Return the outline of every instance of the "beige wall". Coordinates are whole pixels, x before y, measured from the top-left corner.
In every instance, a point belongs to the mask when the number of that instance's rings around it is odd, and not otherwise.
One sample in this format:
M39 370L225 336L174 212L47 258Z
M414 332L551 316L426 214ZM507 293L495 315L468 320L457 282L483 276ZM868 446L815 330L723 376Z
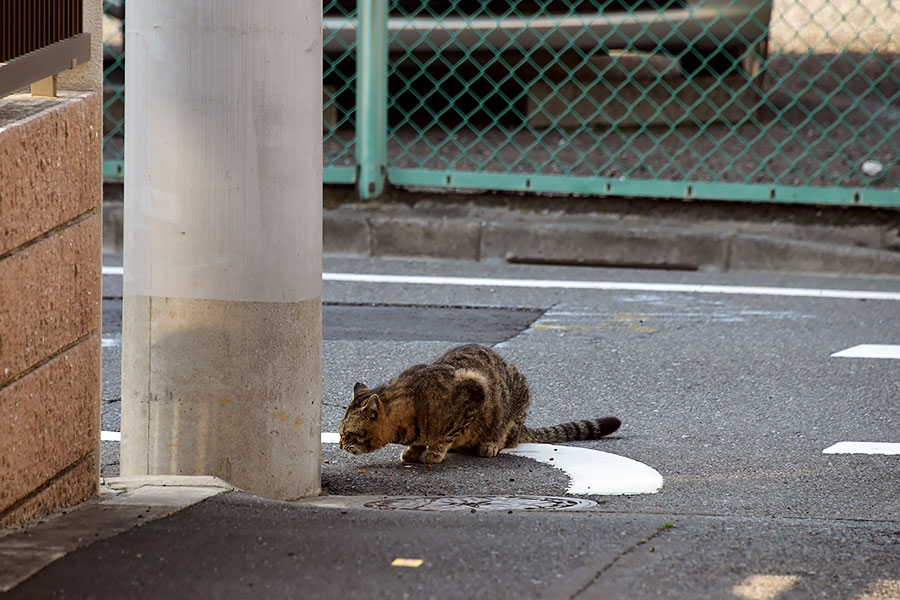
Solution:
M103 67L102 46L103 39L102 26L102 0L84 0L83 23L84 32L91 34L91 62L80 65L72 70L65 71L60 74L58 81L59 89L102 92L102 71Z

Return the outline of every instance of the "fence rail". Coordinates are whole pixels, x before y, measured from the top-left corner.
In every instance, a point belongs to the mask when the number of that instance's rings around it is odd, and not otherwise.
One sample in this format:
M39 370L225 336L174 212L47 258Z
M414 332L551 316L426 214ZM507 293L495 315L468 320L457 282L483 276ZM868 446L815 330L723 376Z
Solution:
M325 0L323 41L324 55L323 175L326 183L356 184L362 197L377 196L384 185L615 196L662 197L900 207L900 12L892 0L437 0L359 0ZM121 169L121 118L107 122L108 177ZM124 65L122 55L108 51L108 73L114 76ZM114 81L107 92L111 107L120 102L125 89Z

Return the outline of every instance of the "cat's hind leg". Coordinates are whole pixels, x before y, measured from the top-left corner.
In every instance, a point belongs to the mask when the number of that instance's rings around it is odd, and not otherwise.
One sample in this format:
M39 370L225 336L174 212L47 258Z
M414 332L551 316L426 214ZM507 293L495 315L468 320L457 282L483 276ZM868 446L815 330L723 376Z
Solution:
M401 456L401 461L404 463L413 463L418 462L422 453L426 450L426 446L420 445L411 445L405 450Z

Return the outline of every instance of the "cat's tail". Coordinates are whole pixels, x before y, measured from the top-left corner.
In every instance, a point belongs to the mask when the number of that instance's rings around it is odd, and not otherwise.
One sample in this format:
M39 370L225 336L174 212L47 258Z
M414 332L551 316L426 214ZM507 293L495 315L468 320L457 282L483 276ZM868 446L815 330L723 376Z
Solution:
M536 428L522 427L516 443L551 443L584 440L594 440L614 432L621 426L621 421L614 417L605 417L595 419L576 421L548 427Z

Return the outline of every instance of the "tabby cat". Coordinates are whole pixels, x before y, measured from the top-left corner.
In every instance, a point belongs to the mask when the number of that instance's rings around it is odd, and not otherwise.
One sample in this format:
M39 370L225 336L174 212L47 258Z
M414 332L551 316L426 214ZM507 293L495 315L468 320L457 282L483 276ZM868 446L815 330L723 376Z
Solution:
M402 462L440 463L449 451L475 453L483 457L494 457L503 449L527 442L559 442L596 439L618 430L621 421L614 417L577 421L549 427L530 428L523 425L531 397L525 378L514 366L506 362L493 350L479 345L465 345L449 351L431 363L412 366L388 383L371 389L358 382L354 387L354 397L339 426L340 448L355 455L377 450L392 442L409 446L402 454Z

